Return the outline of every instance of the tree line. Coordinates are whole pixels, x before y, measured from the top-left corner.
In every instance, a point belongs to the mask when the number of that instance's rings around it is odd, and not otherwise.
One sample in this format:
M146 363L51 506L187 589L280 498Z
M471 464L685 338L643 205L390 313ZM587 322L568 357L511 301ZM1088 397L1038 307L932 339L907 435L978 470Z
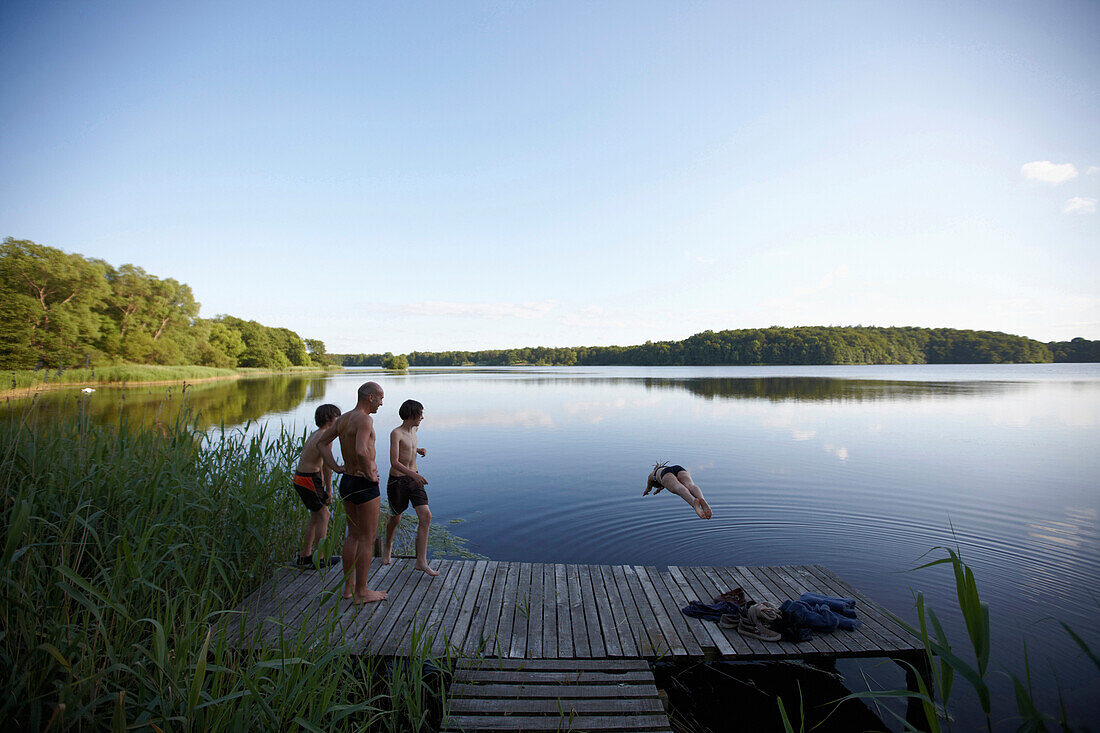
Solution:
M589 366L629 365L648 366L926 364L965 363L1024 363L1098 360L1097 343L1083 339L1047 344L1029 338L998 332L937 328L856 326L852 327L803 327L704 331L681 341L648 342L633 346L579 347L535 347L472 351L412 352L406 355L409 366ZM395 359L393 353L333 355L344 366L385 366Z
M134 265L112 266L106 262L28 241L7 237L0 246L0 369L64 368L128 363L174 365L195 364L203 366L281 368L325 363L325 349L322 341L303 338L289 329L275 328L227 315L206 319L198 317L199 307L189 286L171 278L161 279Z

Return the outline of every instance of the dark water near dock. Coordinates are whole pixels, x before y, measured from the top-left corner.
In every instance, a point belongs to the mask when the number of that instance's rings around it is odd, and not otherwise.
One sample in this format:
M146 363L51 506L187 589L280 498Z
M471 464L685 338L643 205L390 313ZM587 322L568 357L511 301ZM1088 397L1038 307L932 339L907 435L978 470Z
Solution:
M1073 719L1096 727L1100 682L1096 669L1056 622L1063 620L1100 651L1100 364L974 366L626 368L529 368L414 370L401 376L359 369L327 376L265 378L191 387L187 398L209 424L305 428L322 401L351 408L356 387L368 377L383 383L387 396L377 419L381 472L388 470L386 435L397 424L400 401L415 397L427 406L419 441L429 454L421 462L436 520L470 540L470 548L496 559L534 562L735 565L821 563L910 621L913 589L920 589L945 623L955 649L967 649L965 631L953 601L953 579L943 567L902 574L935 545L957 545L976 573L983 598L990 604L994 631L993 668L1023 673L1023 639L1026 635L1039 698L1048 712L1057 710L1053 665ZM145 424L172 419L181 389L140 388L99 390L82 402L94 419L111 419L121 412ZM658 458L688 466L714 509L714 519L703 522L675 495L641 496L647 472ZM1015 710L1010 684L994 675L997 718L1006 720ZM894 664L866 664L865 671L885 685L902 684ZM45 403L74 403L75 390L42 395ZM851 664L841 667L854 691L863 685ZM973 710L960 709L959 730L972 728Z

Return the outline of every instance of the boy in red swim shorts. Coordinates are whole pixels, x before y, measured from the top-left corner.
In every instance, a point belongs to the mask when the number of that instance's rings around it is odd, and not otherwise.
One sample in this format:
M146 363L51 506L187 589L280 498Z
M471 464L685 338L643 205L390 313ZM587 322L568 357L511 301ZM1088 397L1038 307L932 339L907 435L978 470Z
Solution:
M323 404L315 410L315 422L318 428L306 438L300 459L293 477L293 487L310 513L306 526L296 565L303 568L314 566L314 546L319 544L327 535L332 497L332 475L334 471L342 473L343 467L335 463L331 450L331 445L335 436L329 437L322 435L341 414L339 408L331 404ZM319 556L316 563L322 567L339 561L339 558L326 560Z
M390 473L387 485L387 496L390 506L391 517L387 522L382 564L390 564L393 538L400 523L400 515L411 503L417 516L418 524L415 544L416 560L414 568L432 576L440 574L429 566L426 557L428 536L431 518L425 486L429 482L417 471L417 458L426 456L426 450L417 446L418 428L423 418L423 405L415 400L407 400L400 406L399 415L404 422L390 433Z

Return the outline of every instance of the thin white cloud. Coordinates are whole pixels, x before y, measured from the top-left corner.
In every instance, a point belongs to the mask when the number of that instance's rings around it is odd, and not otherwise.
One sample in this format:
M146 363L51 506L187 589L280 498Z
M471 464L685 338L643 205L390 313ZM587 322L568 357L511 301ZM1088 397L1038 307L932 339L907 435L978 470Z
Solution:
M1074 178L1078 175L1077 169L1072 163L1056 164L1049 161L1035 161L1024 164L1021 168L1021 172L1030 180L1035 180L1047 183L1058 184L1063 183Z
M1063 213L1095 213L1098 201L1096 198L1088 198L1075 196L1069 199L1063 207Z
M849 270L847 265L841 265L831 272L823 276L819 282L818 289L822 290L832 286L837 279L847 278Z
M1096 173L1100 172L1100 166L1089 166L1086 171L1086 175L1092 175Z
M684 253L685 258L690 261L708 265L714 264L715 260L710 258L706 258L689 250L685 250Z
M533 319L542 318L557 307L556 301L549 300L540 302L506 303L470 303L439 301L428 301L401 305L390 308L391 312L406 315L437 317L461 317L492 320L498 320L506 318Z

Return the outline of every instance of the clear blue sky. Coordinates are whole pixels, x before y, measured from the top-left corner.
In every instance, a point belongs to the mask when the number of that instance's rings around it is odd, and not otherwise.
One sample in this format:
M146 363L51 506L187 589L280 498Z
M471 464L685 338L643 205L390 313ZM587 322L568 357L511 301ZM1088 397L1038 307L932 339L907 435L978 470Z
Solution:
M46 2L0 5L0 81L5 109L0 126L0 235L28 239L189 283L206 316L227 313L321 338L333 352L621 344L685 337L700 330L783 325L912 325L1001 330L1042 339L1100 338L1100 4L1093 2L745 3L723 2L500 2L494 3Z

